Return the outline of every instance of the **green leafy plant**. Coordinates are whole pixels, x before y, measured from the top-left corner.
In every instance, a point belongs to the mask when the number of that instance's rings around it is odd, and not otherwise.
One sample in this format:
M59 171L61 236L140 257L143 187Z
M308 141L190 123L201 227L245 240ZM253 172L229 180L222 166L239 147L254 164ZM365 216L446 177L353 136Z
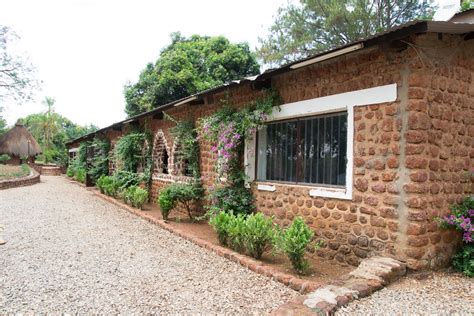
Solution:
M96 181L96 185L99 189L101 193L105 193L107 187L112 184L113 180L114 181L112 177L110 176L103 175Z
M219 243L223 245L227 245L228 237L228 227L230 222L233 215L223 211L222 211L217 214L211 217L209 221L209 223L213 228L216 232L218 237Z
M199 179L200 177L199 158L200 154L198 138L198 134L195 127L193 122L191 120L179 121L175 119L169 115L165 114L165 118L175 123L176 125L170 129L170 131L174 139L175 144L180 145L181 149L180 154L182 155L182 159L187 162L187 170L185 170L185 175L189 175L194 177L195 179Z
M103 175L109 175L109 159L110 141L107 139L103 139L96 137L93 141L91 145L93 149L94 153L91 163L91 167L89 173L93 181L95 182Z
M144 179L139 175L137 173L124 170L118 170L113 176L114 180L116 181L118 185L120 190L122 191L132 186L136 186L140 184Z
M139 165L144 160L143 149L145 142L146 137L145 133L136 132L132 132L119 138L115 146L114 153L114 157L116 164L120 166L120 170L129 172L136 173Z
M454 269L460 272L469 277L474 277L474 244L467 244L462 247L458 251L453 258L452 263Z
M211 202L211 206L209 208L211 214L220 211L224 211L229 213L238 214L248 214L252 213L255 209L253 196L250 190L244 187L236 186L220 186L211 191L209 198Z
M306 259L304 258L305 252L314 235L313 231L310 229L301 217L296 217L290 226L285 230L280 232L276 240L277 248L287 255L297 273L303 274L309 269L309 265Z
M192 211L192 205L201 198L203 189L200 184L196 183L172 183L161 190L158 197L157 202L159 206L162 213L163 219L167 220L169 214L171 210L179 204L181 204L186 210L190 219L193 220Z
M73 167L72 166L68 166L67 170L66 171L66 175L71 178L73 177L75 172L74 171Z
M273 222L272 218L268 217L261 213L250 214L246 219L245 226L244 239L246 251L253 257L258 259L262 256L264 252L270 248L274 239L275 233L275 226Z
M7 161L11 159L9 155L5 154L1 154L3 155L0 155L0 164L5 164L6 162Z
M123 194L123 198L126 203L131 205L140 209L142 209L143 206L148 199L148 192L144 189L137 186L131 186L124 190Z
M75 170L75 172L74 179L79 182L84 183L86 178L86 170L83 168L80 167Z
M234 250L238 252L242 252L245 250L246 226L246 217L242 214L238 214L238 215L230 217L228 228L228 245Z

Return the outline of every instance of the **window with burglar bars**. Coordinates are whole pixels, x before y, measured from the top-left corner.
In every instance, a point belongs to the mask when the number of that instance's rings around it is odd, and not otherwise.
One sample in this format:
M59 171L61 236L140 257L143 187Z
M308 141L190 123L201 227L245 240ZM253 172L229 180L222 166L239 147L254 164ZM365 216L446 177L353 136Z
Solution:
M346 182L347 135L347 112L342 112L306 118L269 123L258 132L257 139L257 180L274 181L307 184L317 184L333 186L345 186Z

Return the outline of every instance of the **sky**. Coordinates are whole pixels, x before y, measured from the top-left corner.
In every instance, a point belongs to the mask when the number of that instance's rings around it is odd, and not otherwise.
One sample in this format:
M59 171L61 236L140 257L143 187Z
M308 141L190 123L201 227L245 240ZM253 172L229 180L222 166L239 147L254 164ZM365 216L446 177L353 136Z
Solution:
M14 124L18 118L45 110L41 102L46 95L56 99L55 109L58 113L81 125L92 123L102 128L125 118L123 88L127 81L135 82L145 65L156 60L161 49L170 43L169 34L178 30L187 37L193 34L216 36L223 35L233 42L248 42L253 50L258 44L258 37L265 36L279 7L286 4L288 0L241 0L237 1L221 0L174 0L170 1L136 0L0 0L0 25L10 26L20 37L15 46L15 50L28 57L36 69L36 78L42 81L41 91L37 92L33 101L19 105L8 101L2 114L9 125Z
M36 78L42 81L41 91L37 92L34 100L21 105L11 102L6 103L2 114L11 126L18 118L45 110L42 101L46 95L56 100L55 108L58 113L81 125L89 124L104 127L125 118L124 107L123 87L128 81L136 82L140 72L148 62L154 62L159 56L159 51L170 43L169 34L178 30L187 37L193 34L216 36L221 34L234 42L248 42L252 50L258 45L258 37L266 37L279 7L296 0L166 0L0 0L0 25L10 26L21 38L16 42L15 49L26 55L37 70ZM436 0L439 4L458 0Z

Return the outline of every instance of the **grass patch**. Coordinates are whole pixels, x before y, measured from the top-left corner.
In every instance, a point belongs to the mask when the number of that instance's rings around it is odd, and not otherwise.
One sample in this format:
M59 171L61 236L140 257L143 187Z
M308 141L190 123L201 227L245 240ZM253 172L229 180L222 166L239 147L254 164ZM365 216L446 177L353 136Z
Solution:
M25 164L20 166L4 165L0 165L0 180L4 180L18 178L28 176L30 173L30 168L26 165Z

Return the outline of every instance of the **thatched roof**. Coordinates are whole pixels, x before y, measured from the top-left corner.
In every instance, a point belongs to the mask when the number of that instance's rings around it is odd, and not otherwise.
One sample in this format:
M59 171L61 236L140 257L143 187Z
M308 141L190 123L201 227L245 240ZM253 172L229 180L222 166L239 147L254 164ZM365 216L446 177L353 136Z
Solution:
M41 153L41 147L35 139L30 133L24 126L20 124L16 124L15 126L0 138L0 154L7 154L11 156L16 156L20 157L25 156L34 156Z

